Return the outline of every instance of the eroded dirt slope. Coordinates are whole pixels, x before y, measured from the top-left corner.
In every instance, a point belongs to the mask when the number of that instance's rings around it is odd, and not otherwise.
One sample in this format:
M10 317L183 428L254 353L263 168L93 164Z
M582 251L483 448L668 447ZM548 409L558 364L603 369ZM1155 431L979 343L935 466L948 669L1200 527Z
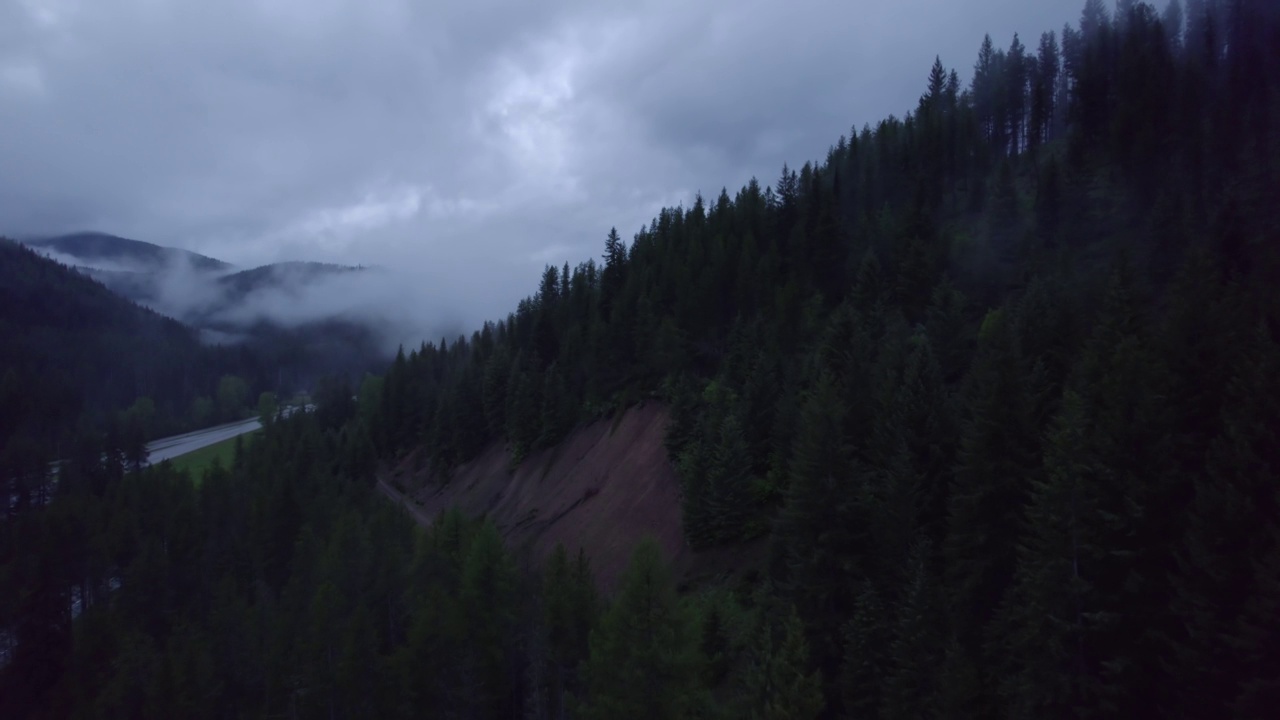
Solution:
M536 560L543 560L560 541L574 554L582 547L591 559L600 586L607 592L613 588L638 540L647 535L657 539L669 560L680 564L687 554L682 537L678 479L662 443L668 415L659 404L651 403L628 410L621 417L596 422L579 429L557 447L533 454L512 472L508 451L500 444L493 444L474 460L455 469L447 478L433 477L429 469L414 469L418 461L411 455L385 479L406 492L421 521L454 506L473 516L488 516L496 523L510 546L527 548Z

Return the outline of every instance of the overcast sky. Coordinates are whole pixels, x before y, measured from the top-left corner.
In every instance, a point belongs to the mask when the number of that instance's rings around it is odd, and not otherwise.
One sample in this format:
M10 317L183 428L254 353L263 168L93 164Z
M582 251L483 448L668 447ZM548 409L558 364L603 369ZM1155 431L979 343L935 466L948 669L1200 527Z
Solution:
M247 266L289 258L417 268L441 305L465 305L465 318L494 316L534 289L541 265L598 256L610 225L628 238L660 208L740 186L753 176L771 184L783 164L821 158L842 132L914 107L936 53L967 82L984 31L1005 48L1016 31L1033 48L1041 32L1076 20L1084 0L773 0L578 2L574 0L216 0L0 0L0 234L24 236L92 229L194 250Z

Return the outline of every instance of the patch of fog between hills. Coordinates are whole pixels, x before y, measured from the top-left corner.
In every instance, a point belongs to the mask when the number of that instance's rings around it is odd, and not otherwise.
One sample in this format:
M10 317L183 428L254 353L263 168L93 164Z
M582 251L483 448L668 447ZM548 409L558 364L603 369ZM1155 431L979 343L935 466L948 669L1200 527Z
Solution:
M156 271L155 265L150 263L131 262L98 258L88 261L84 258L64 253L42 245L26 245L27 248L44 257L67 266L82 269L100 270L110 273L152 273Z
M375 333L383 350L390 356L398 346L415 347L424 341L437 339L443 335L454 339L464 324L440 302L439 292L409 272L379 267L350 270L322 271L317 274L305 270L286 267L273 273L273 284L252 289L241 297L229 298L224 294L213 301L195 302L189 297L174 297L174 292L166 291L161 300L172 307L184 301L190 307L201 307L207 324L222 328L249 327L261 322L291 328L338 320L362 325ZM221 337L223 341L234 340L233 332L209 337Z
M150 262L120 260L88 259L39 246L32 246L35 252L52 260L77 269L129 298L159 313L187 322L202 313L206 313L227 300L218 283L219 278L237 270L213 271L198 269L191 258L176 253L167 263L160 266ZM111 276L126 276L130 287L128 292L117 284L123 278Z
M362 325L374 333L382 350L390 357L398 346L415 347L425 340L434 340L444 335L453 338L465 325L442 301L439 288L411 272L383 267L369 267L358 269L317 269L290 265L271 266L269 282L241 294L219 280L223 274L203 272L182 260L160 275L154 287L154 309L203 328L201 338L210 343L234 344L244 339L235 330L265 323L287 328L296 328L336 320Z
M134 286L134 300L155 311L196 327L204 343L228 345L242 342L246 335L236 332L263 322L290 329L336 320L362 325L376 334L381 349L390 357L398 347L415 348L423 342L447 338L452 342L461 333L476 330L487 317L483 307L460 310L445 299L468 296L466 278L455 274L376 266L356 269L284 264L269 266L270 282L240 294L221 279L241 270L211 271L197 267L192 258L176 254L161 270L151 263L95 262L38 247L40 254L69 266L109 273L129 273L129 283Z

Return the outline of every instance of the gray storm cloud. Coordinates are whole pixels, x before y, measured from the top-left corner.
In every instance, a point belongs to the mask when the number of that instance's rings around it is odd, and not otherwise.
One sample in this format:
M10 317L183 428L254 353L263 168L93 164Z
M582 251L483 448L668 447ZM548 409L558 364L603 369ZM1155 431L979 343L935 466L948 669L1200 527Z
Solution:
M851 2L662 1L610 4L566 1L424 3L407 0L226 0L217 4L155 0L3 0L0 17L0 233L21 236L95 229L202 252L247 267L287 259L381 265L406 278L384 286L403 293L402 301L469 323L504 313L533 288L540 265L595 256L611 225L628 235L664 206L738 187L754 176L771 183L782 164L820 158L841 133L913 107L935 54L967 79L984 32L1005 46L1018 31L1026 44L1078 17L1082 0L1015 0Z

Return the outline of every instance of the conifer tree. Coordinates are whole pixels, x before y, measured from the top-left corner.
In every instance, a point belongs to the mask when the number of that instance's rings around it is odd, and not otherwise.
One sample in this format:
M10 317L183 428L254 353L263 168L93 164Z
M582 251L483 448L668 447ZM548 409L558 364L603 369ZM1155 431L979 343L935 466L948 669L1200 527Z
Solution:
M589 655L589 635L596 622L599 612L599 604L589 564L584 553L580 551L576 561L571 561L563 545L558 543L547 561L543 577L544 622L548 633L548 652L551 664L550 700L555 717L565 711L568 693L579 691L578 667Z
M1098 709L1097 658L1091 634L1099 623L1116 621L1099 610L1094 579L1102 552L1100 526L1099 483L1103 481L1090 450L1089 432L1083 399L1068 390L1061 411L1047 439L1044 476L1034 482L1026 517L1026 538L1018 545L1018 565L1015 584L998 625L1008 663L1002 693L1010 714L1019 717L1048 717L1091 706Z
M944 655L943 610L936 584L927 565L931 551L926 542L919 542L913 548L909 558L906 584L900 595L897 621L889 648L890 664L885 682L882 715L891 718L923 718L939 716L937 705L939 697L938 679L942 671Z
M712 542L712 535L709 529L712 522L711 511L712 488L710 483L711 461L709 449L701 438L696 438L687 444L680 454L677 465L681 481L681 518L684 535L694 547Z
M512 463L520 463L533 448L540 433L540 416L539 387L535 387L535 381L530 369L517 360L512 366L507 386L506 434L511 446Z
M1178 551L1172 605L1178 620L1166 662L1176 683L1167 712L1172 716L1189 717L1230 713L1241 683L1250 683L1251 706L1268 693L1259 689L1267 682L1247 670L1269 651L1262 651L1258 640L1274 636L1279 625L1257 613L1269 601L1274 604L1274 580L1265 577L1267 560L1276 554L1277 532L1257 532L1280 511L1276 491L1280 466L1280 437L1272 420L1280 410L1277 405L1280 352L1264 327L1257 329L1235 358L1233 374L1222 402L1223 431L1206 453L1204 473L1196 478L1185 534ZM1238 635L1242 626L1251 630Z
M589 656L585 669L588 691L580 716L587 719L662 720L689 717L701 703L695 640L689 621L675 594L673 585L656 542L647 539L638 546L623 577L616 597L591 635Z
M973 642L999 603L1012 578L1015 563L1014 550L1023 507L1039 460L1037 431L1032 422L1031 400L1020 352L1005 310L990 312L981 327L980 346L967 393L970 402L969 417L962 430L961 445L949 500L948 529L944 549L950 603L954 625L968 642Z
M852 612L842 629L843 655L839 675L838 694L843 702L845 712L854 717L877 717L880 712L881 699L890 667L889 645L892 638L891 620L876 588L870 581L865 581L856 589Z
M759 630L751 666L746 673L747 693L752 705L750 717L754 720L813 720L820 716L824 703L820 673L810 670L807 645L799 617L792 606L784 612L779 627L775 629L771 620L766 619Z
M753 485L755 481L752 471L751 454L736 414L731 413L721 421L715 443L708 485L710 520L712 524L711 534L716 541L729 541L742 540L760 530L755 524L755 510L753 497Z
M947 493L951 482L951 471L956 451L954 436L956 431L951 402L943 385L943 379L928 336L921 333L911 339L911 349L906 361L902 379L893 401L898 427L911 469L917 481L918 523L936 541L940 541L946 526Z
M483 522L473 539L462 567L461 584L458 599L462 622L466 635L466 645L459 660L469 700L475 703L479 716L492 718L509 717L515 707L517 689L512 683L513 639L516 603L516 584L514 569L502 545L501 538L492 523Z

